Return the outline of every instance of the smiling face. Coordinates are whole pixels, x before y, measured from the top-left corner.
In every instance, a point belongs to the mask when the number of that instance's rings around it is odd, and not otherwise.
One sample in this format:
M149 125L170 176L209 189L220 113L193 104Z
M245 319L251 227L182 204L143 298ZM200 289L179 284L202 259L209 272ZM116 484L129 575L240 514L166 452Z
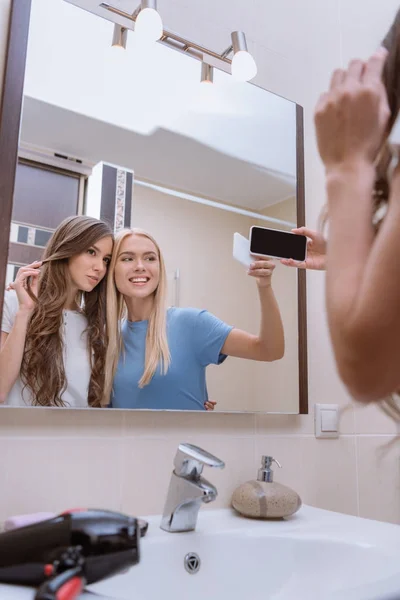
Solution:
M82 291L87 292L91 292L105 276L110 262L113 244L112 238L109 235L97 241L96 243L85 251L77 255L71 257L68 262L68 268L73 286Z
M150 239L143 235L137 234L133 234L126 237L121 244L115 265L114 276L117 289L125 298L140 299L145 299L154 294L159 284L160 278L160 262L159 253L156 246Z

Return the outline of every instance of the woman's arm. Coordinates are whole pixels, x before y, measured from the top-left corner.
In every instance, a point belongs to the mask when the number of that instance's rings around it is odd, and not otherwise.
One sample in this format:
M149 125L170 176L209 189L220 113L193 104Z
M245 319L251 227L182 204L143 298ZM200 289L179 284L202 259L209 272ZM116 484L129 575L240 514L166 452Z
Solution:
M284 354L284 332L279 308L272 288L271 281L272 273L275 268L275 264L270 260L260 260L252 264L248 274L257 279L257 283L261 308L261 317L260 330L258 336L251 334L239 329L233 329L228 335L221 352L231 356L261 361L273 361L281 359Z
M359 165L352 174L336 174L334 178L328 181L328 194L332 200L330 241L328 255L327 292L327 304L331 335L340 374L355 399L366 402L381 400L397 389L400 384L400 279L399 261L400 251L400 169L396 170L392 183L389 207L379 232L375 239L372 227L372 215L371 196L374 171L372 165ZM343 210L347 198L347 211Z
M317 106L315 118L319 151L325 165L330 229L327 258L327 307L330 330L337 366L342 379L354 397L363 402L378 401L396 390L400 382L399 362L400 358L400 274L395 266L400 248L400 187L397 173L393 183L389 209L377 237L375 237L372 223L373 209L372 195L375 177L375 161L384 136L389 115L386 93L381 80L382 69L387 55L386 51L380 50L365 63L353 60L347 71L338 70L333 74L330 91L322 96Z
M37 292L37 282L39 274L38 267L41 263L34 263L19 270L15 282L11 285L16 292L18 297L19 307L12 324L12 328L9 332L1 331L0 359L0 403L4 403L20 372L24 352L27 329L35 304L26 291L26 286L27 278L31 277L31 290L36 296Z

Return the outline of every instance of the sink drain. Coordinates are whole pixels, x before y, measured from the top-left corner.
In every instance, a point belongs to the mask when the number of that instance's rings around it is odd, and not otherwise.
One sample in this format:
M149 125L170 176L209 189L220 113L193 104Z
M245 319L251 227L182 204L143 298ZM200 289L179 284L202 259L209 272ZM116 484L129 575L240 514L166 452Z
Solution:
M184 563L185 570L190 574L196 574L199 570L201 565L201 561L199 556L195 553L191 552L193 553L189 553L185 556Z

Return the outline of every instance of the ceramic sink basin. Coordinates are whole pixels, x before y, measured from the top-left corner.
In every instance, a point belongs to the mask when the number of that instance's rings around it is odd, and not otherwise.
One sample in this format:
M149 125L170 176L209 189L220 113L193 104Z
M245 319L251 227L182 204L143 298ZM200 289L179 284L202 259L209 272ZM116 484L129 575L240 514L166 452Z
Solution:
M141 564L128 573L90 587L92 591L123 600L153 600L160 597L178 600L203 600L207 598L222 598L237 600L249 597L253 600L286 600L335 599L400 598L400 527L330 512L305 506L293 517L285 521L262 522L243 518L230 510L200 511L197 531L190 533L167 533L159 529L159 517L151 517L148 535L143 539ZM192 556L190 564L196 572L189 573L185 568L186 555Z
M154 600L158 598L177 600L194 600L217 599L242 600L246 597L256 600L310 600L314 599L341 600L395 600L400 598L400 527L303 506L296 515L284 521L259 521L242 518L229 509L200 511L197 530L189 533L166 533L159 528L160 516L149 517L149 530L143 541L140 564L126 573L88 587L88 592L81 596L82 600L108 599L113 600ZM0 585L0 597L9 600L30 600L35 596L31 590Z

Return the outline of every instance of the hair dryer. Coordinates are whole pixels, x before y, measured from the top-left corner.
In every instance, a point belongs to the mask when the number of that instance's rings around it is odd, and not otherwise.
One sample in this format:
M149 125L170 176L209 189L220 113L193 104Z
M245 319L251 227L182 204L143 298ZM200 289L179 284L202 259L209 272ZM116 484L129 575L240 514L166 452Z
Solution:
M84 586L117 574L137 564L140 559L140 537L147 531L147 523L117 512L102 510L87 510L75 509L48 520L2 533L0 537L0 583L27 585L39 588L34 600L74 600L81 592Z

